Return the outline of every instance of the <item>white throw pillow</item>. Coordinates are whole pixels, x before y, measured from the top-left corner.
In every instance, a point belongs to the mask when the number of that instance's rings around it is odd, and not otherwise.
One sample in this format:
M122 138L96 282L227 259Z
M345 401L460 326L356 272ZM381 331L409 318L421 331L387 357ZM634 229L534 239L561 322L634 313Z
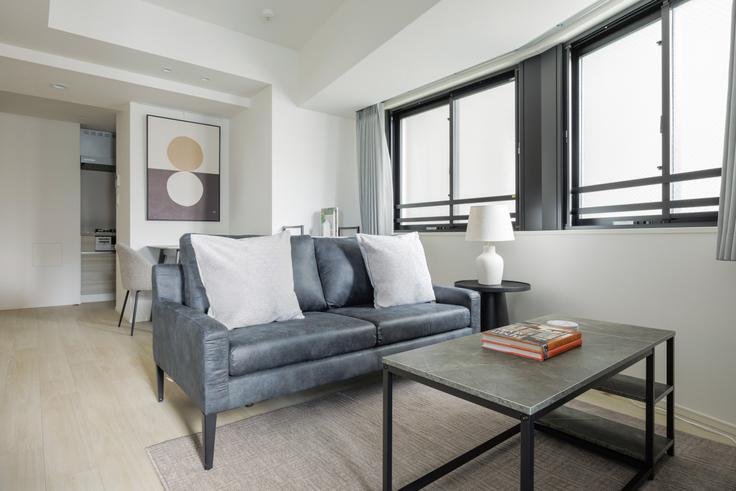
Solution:
M191 240L200 274L210 305L208 315L219 321L229 329L278 321L303 318L294 289L290 237L288 231L271 236L236 239L203 235L192 235Z
M374 306L378 308L435 301L435 297L423 247L419 239L418 233L414 232L406 234L393 236L385 236L358 234L357 238L374 291Z

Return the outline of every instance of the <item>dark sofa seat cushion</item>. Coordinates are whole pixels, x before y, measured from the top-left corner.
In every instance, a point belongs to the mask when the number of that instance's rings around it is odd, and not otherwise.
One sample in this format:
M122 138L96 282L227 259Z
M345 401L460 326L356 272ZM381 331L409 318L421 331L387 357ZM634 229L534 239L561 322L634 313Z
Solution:
M322 238L314 237L314 244L317 264L326 302L330 308L369 304L373 304L373 290L358 243L355 237L332 238Z
M423 337L470 326L470 313L467 308L455 305L432 303L404 305L377 309L370 306L346 307L328 310L328 312L351 317L368 321L376 326L377 334L377 344L382 345L392 344L401 341Z
M317 312L305 312L305 318L246 327L229 331L229 372L231 376L239 376L254 372L301 362L309 361L371 348L376 345L376 330L374 325L367 321L334 314Z

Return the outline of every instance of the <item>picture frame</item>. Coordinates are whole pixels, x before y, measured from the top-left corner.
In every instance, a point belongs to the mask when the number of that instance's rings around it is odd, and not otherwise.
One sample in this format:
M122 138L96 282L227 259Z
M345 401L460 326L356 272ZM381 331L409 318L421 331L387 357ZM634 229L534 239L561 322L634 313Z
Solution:
M146 218L150 221L196 221L219 222L221 211L221 126L148 114L146 114Z
M360 227L358 226L350 226L346 227L339 227L338 230L338 235L343 237L347 237L356 235L360 233Z
M337 237L339 231L338 208L334 207L320 209L320 228L322 236L331 237Z
M289 231L290 235L293 236L299 236L304 235L304 225L297 225L295 226L282 226L282 231Z

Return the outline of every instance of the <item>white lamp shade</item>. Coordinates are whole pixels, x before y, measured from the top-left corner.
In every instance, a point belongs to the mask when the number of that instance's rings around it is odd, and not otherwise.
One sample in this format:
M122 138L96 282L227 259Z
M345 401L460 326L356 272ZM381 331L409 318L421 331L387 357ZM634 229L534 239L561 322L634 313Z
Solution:
M507 205L501 204L495 205L472 206L470 211L465 240L470 241L496 242L505 241L513 241L514 237L512 225Z

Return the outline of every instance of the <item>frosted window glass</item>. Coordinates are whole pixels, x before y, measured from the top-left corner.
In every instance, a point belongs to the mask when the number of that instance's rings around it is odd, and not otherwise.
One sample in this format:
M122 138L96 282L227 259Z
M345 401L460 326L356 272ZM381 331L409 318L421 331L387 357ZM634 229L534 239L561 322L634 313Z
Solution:
M731 0L691 0L674 7L672 13L672 46L673 50L672 67L672 125L673 137L672 172L676 173L720 167L722 163L727 99L728 66L730 37L730 20ZM672 199L681 199L717 197L720 191L720 177L672 184ZM694 208L672 211L714 211L716 207Z
M445 105L414 115L402 119L400 125L401 137L401 200L404 204L434 201L449 200L449 105Z
M456 187L455 199L484 197L516 194L516 128L515 83L512 81L456 100L454 110L454 114L456 137L455 141L457 161L454 179Z
M580 62L580 137L581 186L662 175L658 167L662 165L660 124L661 112L661 21L656 21L581 57ZM661 187L650 186L633 189L607 191L606 204L622 204L636 201L647 202L661 200ZM585 192L581 197L581 207L602 205L597 196Z

